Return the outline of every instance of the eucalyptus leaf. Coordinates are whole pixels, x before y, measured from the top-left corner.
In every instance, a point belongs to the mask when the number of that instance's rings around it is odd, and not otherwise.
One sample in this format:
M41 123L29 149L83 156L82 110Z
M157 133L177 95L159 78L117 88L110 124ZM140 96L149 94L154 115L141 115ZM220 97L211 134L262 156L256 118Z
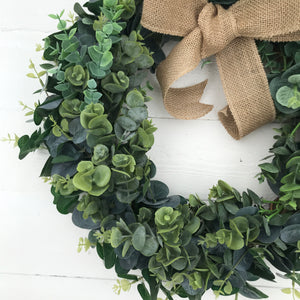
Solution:
M288 218L287 223L287 225L295 225L300 224L300 213L295 213L297 214L294 214Z
M116 256L111 245L104 242L103 247L104 263L106 268L109 269L111 269L115 264L116 260Z
M137 123L133 120L131 118L124 116L122 116L117 119L118 124L124 129L130 131L135 131L138 127Z
M43 104L39 106L39 109L50 110L52 110L56 108L60 105L63 100L60 96L49 96L43 103Z
M161 182L156 180L152 180L151 182L150 180L150 186L147 196L149 199L153 199L158 200L163 199L167 197L169 193L169 188L165 184Z
M132 239L132 244L135 249L139 251L140 251L144 248L146 240L146 231L144 226L143 225L139 225L133 234Z
M155 237L152 237L154 236L146 238L146 240L144 246L141 251L141 253L145 256L150 257L154 255L157 251L159 247L159 245Z
M83 212L81 212L75 209L72 215L72 220L75 225L81 228L86 229L96 229L100 227L100 223L96 222L93 221L90 217L86 219L83 218Z
M84 128L82 126L80 122L80 118L75 118L77 119L73 119L69 124L69 130L70 132L73 136L73 141L75 144L79 144L85 141L85 140L87 136L87 130Z
M300 224L293 224L295 225L290 225L285 227L285 228L280 231L280 237L283 242L288 243L295 243L300 240Z
M240 294L248 298L253 299L261 299L268 298L268 296L254 287L246 283L239 291Z
M275 226L270 226L270 234L268 234L264 231L260 231L260 236L259 234L258 240L263 243L270 244L268 243L273 243L279 236L281 231L281 227Z

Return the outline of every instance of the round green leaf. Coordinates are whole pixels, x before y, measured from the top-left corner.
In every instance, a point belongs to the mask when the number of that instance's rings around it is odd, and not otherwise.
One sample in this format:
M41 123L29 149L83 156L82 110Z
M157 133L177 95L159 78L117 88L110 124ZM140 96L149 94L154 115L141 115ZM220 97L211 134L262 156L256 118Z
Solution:
M105 67L110 64L113 60L113 56L111 52L109 51L107 51L103 54L100 65L101 67Z
M128 112L128 117L129 117L133 120L138 123L141 123L143 120L148 118L148 112L146 108L144 107L133 107L135 108L131 108Z
M293 75L288 78L288 81L293 84L298 85L300 84L300 74L295 74L297 75Z
M109 183L111 176L111 171L109 167L105 165L100 165L95 168L94 179L95 184L99 187L104 187Z
M296 166L300 164L300 156L297 156L292 158L287 162L286 167L288 169L292 167L292 166Z
M130 131L134 131L136 130L138 126L135 121L130 118L125 116L122 116L117 119L118 124L124 129Z
M133 58L135 58L141 55L143 51L143 50L142 46L138 43L134 41L126 41L124 45L124 52L129 56Z
M281 230L280 235L281 240L286 243L297 243L300 239L300 224L293 224L295 225L290 225Z
M137 58L136 58L135 62L138 66L140 69L149 68L154 64L154 61L152 57L148 55L144 54L141 55Z
M117 227L113 227L111 231L111 239L110 239L112 247L117 248L123 241L123 236L121 231Z
M144 247L146 239L146 231L144 226L143 225L139 225L133 234L132 239L132 244L135 249L139 251L141 251Z
M147 238L144 245L143 249L140 251L143 255L148 257L152 256L157 252L159 245L156 238L151 236L152 237Z
M293 89L287 86L284 86L279 89L276 94L276 99L280 104L284 106L289 107L289 100L294 96Z
M137 90L136 89L129 92L126 97L126 102L131 108L138 107L143 107L144 105L144 98L142 94Z

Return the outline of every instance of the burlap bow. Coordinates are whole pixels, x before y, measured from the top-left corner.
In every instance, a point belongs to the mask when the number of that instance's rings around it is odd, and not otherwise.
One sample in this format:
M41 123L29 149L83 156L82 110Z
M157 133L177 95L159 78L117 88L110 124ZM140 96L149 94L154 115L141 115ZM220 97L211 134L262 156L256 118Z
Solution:
M182 76L197 67L201 60L215 54L227 101L229 105L219 112L219 118L227 130L234 138L239 139L261 126L275 119L275 109L270 93L267 78L256 47L254 39L278 42L300 40L300 0L240 0L226 10L219 5L215 5L204 0L144 0L142 23L144 27L156 32L184 37L182 41L175 47L165 61L160 64L157 70L157 76L162 89L165 107L171 115L181 119L196 119L206 114L213 109L211 105L199 103L200 98L206 85L206 81L190 87L177 89L170 86Z

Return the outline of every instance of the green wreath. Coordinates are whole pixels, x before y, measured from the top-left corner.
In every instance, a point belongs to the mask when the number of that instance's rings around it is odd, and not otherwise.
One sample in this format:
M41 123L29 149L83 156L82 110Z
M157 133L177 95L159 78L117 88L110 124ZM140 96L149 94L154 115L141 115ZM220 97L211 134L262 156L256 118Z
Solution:
M270 88L278 113L278 119L284 124L275 137L276 142L270 150L272 162L261 164L260 181L267 180L278 198L273 201L263 199L250 190L242 194L221 180L210 191L207 203L192 195L187 199L178 195L169 196L169 189L164 183L152 179L156 171L155 164L145 155L153 145L155 128L148 116L147 108L149 83L144 83L149 69L154 71L157 64L165 58L161 46L172 37L151 33L140 26L142 0L98 0L88 2L82 7L76 2L74 9L78 16L68 28L62 14L49 16L58 21L58 32L46 37L43 56L48 62L41 65L44 71L37 72L34 65L29 66L36 72L27 75L41 80L42 89L36 92L46 92L46 101L37 104L33 114L34 123L39 127L31 136L26 135L19 138L20 159L45 144L50 155L41 173L42 177L51 178L51 190L57 210L63 214L72 213L72 219L75 225L90 230L88 237L80 246L95 247L106 268L115 268L116 274L122 279L115 291L126 290L136 281L139 293L144 300L156 300L160 289L169 300L174 295L190 299L200 299L207 289L212 289L216 295L230 295L239 293L247 297L259 299L268 297L248 283L261 278L272 281L276 278L266 263L266 260L293 282L293 289L284 291L299 296L294 284L300 284L300 263L299 259L300 245L300 145L296 138L300 113L300 42L280 43L258 42L258 48L270 82ZM130 270L141 269L142 277L129 274ZM216 1L211 2L229 5L237 1ZM46 76L46 83L40 78Z

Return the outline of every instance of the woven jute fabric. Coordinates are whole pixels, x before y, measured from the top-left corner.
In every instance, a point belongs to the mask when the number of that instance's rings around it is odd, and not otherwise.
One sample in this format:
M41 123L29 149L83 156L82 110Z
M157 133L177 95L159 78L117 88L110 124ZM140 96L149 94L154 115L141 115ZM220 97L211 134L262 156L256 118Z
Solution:
M254 40L285 41L300 41L300 0L240 0L226 10L220 5L215 5L204 0L144 0L142 23L144 27L156 32L184 37L182 41L172 50L170 54L157 68L157 77L162 89L165 107L173 117L184 119L196 119L206 114L212 109L212 105L203 104L199 102L207 81L202 82L196 85L181 89L171 87L175 81L198 66L201 60L215 54L228 104L219 114L219 118L227 130L235 139L239 139L253 131L257 128L275 119L276 113L269 89L268 81L261 61Z

